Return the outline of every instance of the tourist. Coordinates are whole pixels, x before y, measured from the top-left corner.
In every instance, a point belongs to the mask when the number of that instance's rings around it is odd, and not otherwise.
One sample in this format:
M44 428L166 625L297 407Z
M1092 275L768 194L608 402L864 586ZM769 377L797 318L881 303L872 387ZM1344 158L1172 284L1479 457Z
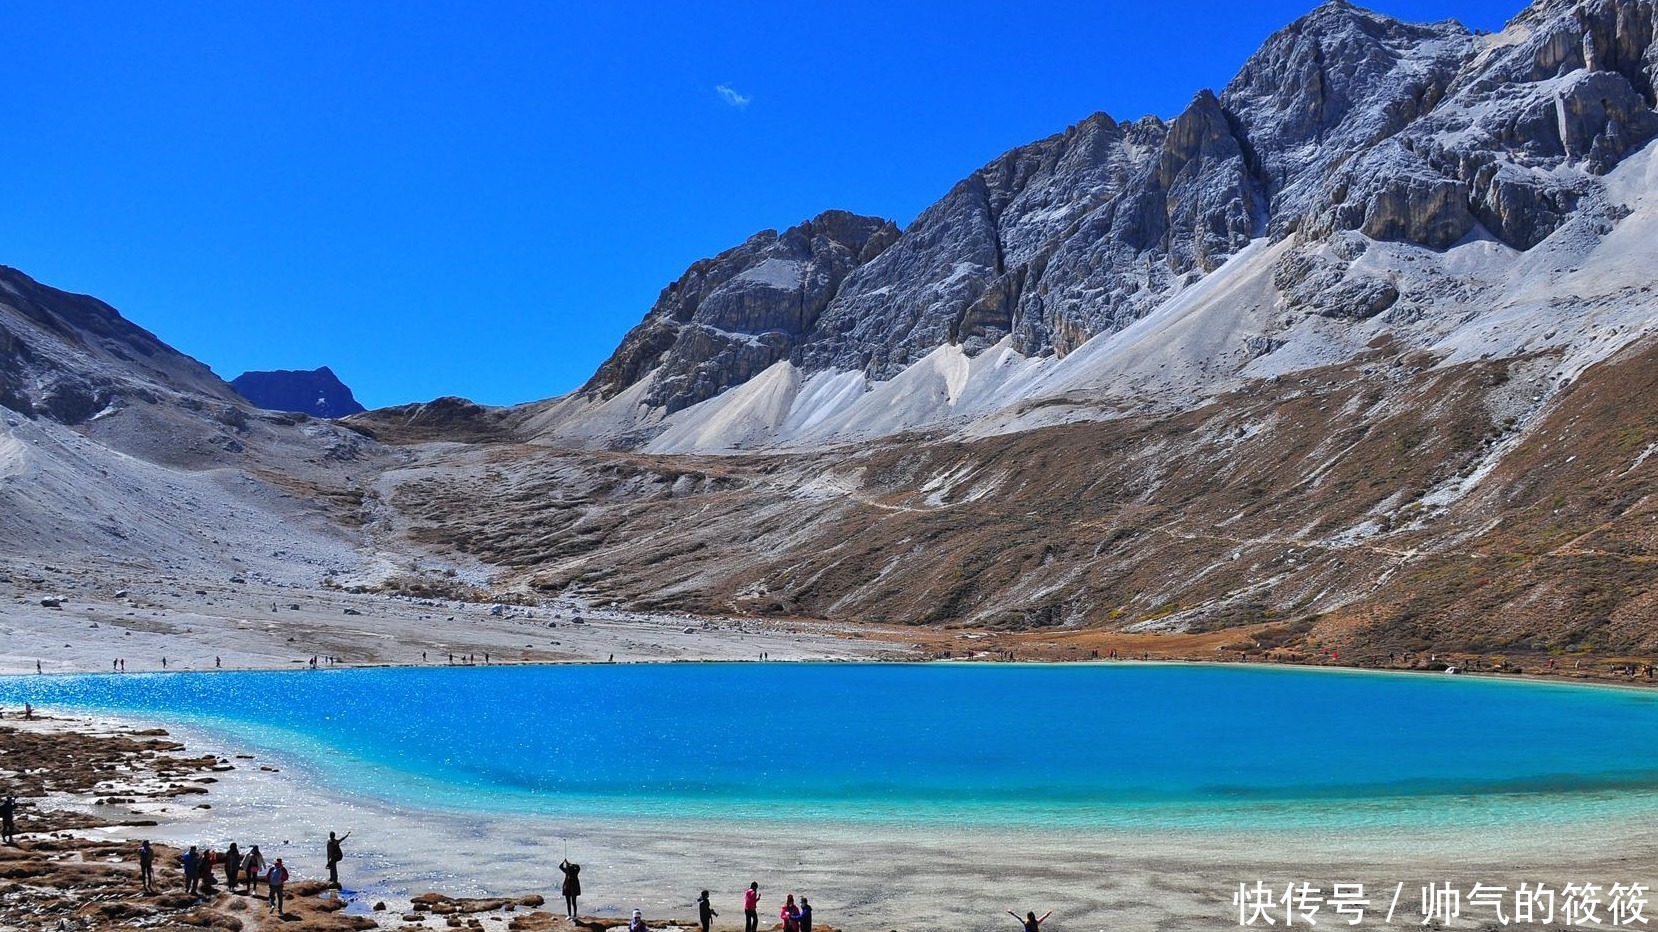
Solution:
M15 819L16 799L14 795L7 795L4 800L0 800L0 841L8 845L13 844L16 831Z
M193 894L197 893L199 856L196 846L192 845L181 857L182 866L184 875L186 893Z
M780 909L779 916L782 923L783 932L799 932L799 909L795 902L794 895L791 893L786 896L786 900Z
M199 880L198 895L205 897L211 897L215 895L214 885L214 868L220 859L219 854L210 848L202 853L197 864L197 872Z
M744 899L743 903L745 920L744 932L758 932L758 914L757 909L760 896L757 881L751 883L750 887L744 894Z
M1039 919L1035 916L1034 912L1028 912L1026 917L1022 919L1014 912L1008 910L1008 914L1020 922L1024 926L1025 932L1039 932L1039 928L1042 923L1053 914L1051 909Z
M696 902L702 932L710 932L712 918L718 916L717 912L712 909L709 890L703 890Z
M257 895L257 884L266 867L264 858L258 846L254 844L244 860L243 872L250 895Z
M141 886L143 892L147 894L154 892L153 886L154 882L153 867L153 850L149 841L146 839L141 841L139 849L139 862Z
M33 713L32 704L25 702L24 719L29 720L33 720Z
M798 924L799 932L811 932L812 928L812 909L807 898L803 895L800 900Z
M235 892L238 878L242 863L242 858L237 843L233 841L228 847L224 860L227 888L227 892Z
M628 925L629 932L647 932L647 927L642 915L641 910L636 908L632 911L632 915Z
M266 878L269 891L269 897L270 911L280 916L283 914L285 901L284 888L289 876L288 872L283 863L283 859L279 857L274 861L267 874Z
M580 865L569 861L567 857L558 865L564 876L561 891L566 903L567 917L573 921L578 918L577 905L577 899L581 893L581 887L579 879Z
M325 851L326 855L326 865L329 872L329 884L336 889L340 888L337 872L337 865L343 858L341 843L352 834L348 831L345 836L337 838L334 832L330 832Z

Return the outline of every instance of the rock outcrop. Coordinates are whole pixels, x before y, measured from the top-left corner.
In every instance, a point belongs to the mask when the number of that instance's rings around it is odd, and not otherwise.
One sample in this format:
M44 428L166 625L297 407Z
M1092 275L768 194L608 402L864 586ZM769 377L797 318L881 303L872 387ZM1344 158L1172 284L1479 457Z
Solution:
M712 259L700 261L664 290L643 322L627 334L619 348L581 391L608 398L649 377L644 404L673 412L711 397L750 378L781 359L790 358L818 326L820 318L848 275L881 254L899 236L896 226L889 221L832 210L779 234L768 229Z
M328 366L313 370L247 371L229 383L244 399L265 410L296 412L323 418L340 418L366 410L355 398L351 391Z

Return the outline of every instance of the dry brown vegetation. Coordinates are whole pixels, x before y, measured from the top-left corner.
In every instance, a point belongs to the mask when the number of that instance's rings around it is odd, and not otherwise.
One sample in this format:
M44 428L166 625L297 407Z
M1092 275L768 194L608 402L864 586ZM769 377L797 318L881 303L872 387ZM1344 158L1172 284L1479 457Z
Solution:
M1145 413L976 440L905 438L811 454L680 458L519 446L427 449L420 469L410 471L391 499L412 538L465 552L512 570L510 584L526 592L580 591L638 606L708 613L763 613L951 629L969 627L1042 640L1081 630L1222 635L1203 648L1297 658L1336 648L1355 660L1496 653L1535 666L1547 655L1642 656L1658 651L1651 610L1658 593L1653 544L1658 538L1658 460L1644 456L1658 440L1658 351L1648 344L1600 365L1557 393L1548 384L1549 358L1531 357L1435 368L1433 359L1393 354L1385 345L1356 363L1254 385L1195 410ZM1455 494L1445 494L1484 467L1484 479Z

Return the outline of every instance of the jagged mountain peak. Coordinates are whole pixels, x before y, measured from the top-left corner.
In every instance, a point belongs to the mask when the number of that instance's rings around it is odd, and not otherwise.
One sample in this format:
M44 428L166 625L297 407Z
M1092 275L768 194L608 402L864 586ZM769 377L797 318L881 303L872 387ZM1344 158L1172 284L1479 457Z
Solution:
M832 209L780 233L763 230L736 247L692 265L685 274L665 288L643 322L626 335L622 345L580 391L584 395L605 401L643 382L644 403L673 412L705 400L788 357L812 328L848 274L879 256L900 235L893 221Z
M1658 58L1653 0L1538 0L1499 35L1478 35L1454 20L1416 25L1340 0L1322 4L1270 36L1221 91L1198 90L1180 115L1123 120L1098 112L1052 135L1006 151L956 183L900 234L894 229L872 238L880 247L828 263L835 285L812 292L807 314L786 272L821 231L762 236L695 266L669 291L583 393L591 402L557 404L529 421L535 435L668 450L748 448L784 438L831 437L964 422L1031 399L1096 394L1189 403L1263 372L1346 358L1373 338L1433 343L1465 323L1483 287L1496 288L1503 276L1456 288L1447 274L1420 272L1460 245L1481 243L1506 262L1553 239L1575 255L1592 248L1634 208L1627 194L1614 197L1603 178L1658 134L1653 91ZM1189 319L1177 329L1141 322L1173 313ZM761 290L756 276L790 287Z

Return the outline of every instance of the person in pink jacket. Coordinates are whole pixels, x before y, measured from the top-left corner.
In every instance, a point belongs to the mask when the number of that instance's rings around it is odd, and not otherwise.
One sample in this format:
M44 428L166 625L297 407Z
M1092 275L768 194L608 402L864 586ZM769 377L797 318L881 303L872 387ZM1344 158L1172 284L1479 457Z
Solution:
M745 921L744 932L758 932L758 903L760 896L757 882L751 882L750 888L745 891L743 903Z

